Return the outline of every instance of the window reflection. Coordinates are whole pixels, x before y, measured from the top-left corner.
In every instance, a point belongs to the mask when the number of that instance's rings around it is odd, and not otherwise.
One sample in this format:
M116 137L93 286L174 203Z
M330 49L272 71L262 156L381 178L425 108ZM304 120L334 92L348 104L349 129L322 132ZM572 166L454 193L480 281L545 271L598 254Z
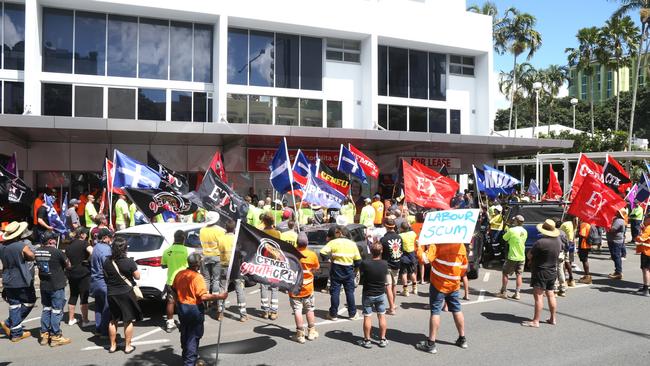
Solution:
M461 132L461 111L459 110L450 110L450 133L453 134L460 134Z
M413 107L409 107L409 131L422 132L427 132L427 108Z
M227 66L228 84L247 85L248 73L248 31L239 29L228 29L228 62Z
M170 35L170 79L175 80L192 81L192 33L193 31L191 23L171 22Z
M388 51L389 67L388 79L389 81L388 90L390 96L401 97L408 97L408 51L405 49L390 47Z
M275 53L276 59L276 67L275 86L282 88L299 88L299 36L282 34L276 34L276 41Z
M104 75L105 64L106 24L106 15L104 14L81 12L76 12L75 25L75 74Z
M247 110L248 106L248 96L239 94L227 94L227 119L229 123L248 123L248 114Z
M73 23L73 11L67 10L44 8L42 20L43 58L42 65L43 71L49 72L72 73L72 68Z
M139 46L138 50L139 68L139 77L143 78L162 79L167 79L169 30L168 21L164 20L146 19L141 18L139 26Z
M72 116L72 85L62 84L54 84L44 83L42 86L42 114L52 116Z
M146 89L140 88L138 91L138 119L149 120L166 120L166 91L163 89Z
M194 81L212 83L212 71L213 57L212 52L213 34L213 30L212 26L208 25L194 24Z
M342 101L327 101L327 127L332 128L342 128Z
M172 115L171 120L174 121L191 121L192 105L192 93L183 91L171 91L171 111Z
M119 88L108 88L108 118L135 119L135 89Z
M272 124L272 97L268 96L251 95L249 98L250 103L249 110L250 108L249 123L252 124Z
M108 76L136 77L137 53L137 41L138 29L137 18L115 15L109 15L108 19Z
M262 86L273 86L273 71L274 63L273 40L273 33L252 31L250 33L249 63L250 65L250 81L249 85Z
M103 87L75 86L75 117L92 117L99 118L103 117Z
M446 109L429 108L429 133L447 133L446 118Z
M316 90L322 90L322 66L323 60L322 51L322 39L302 36L301 41L301 89Z
M6 114L22 114L24 105L24 83L20 82L4 81L4 92L3 96L4 112Z
M323 125L323 104L322 100L308 99L300 99L300 112L301 126L322 127Z
M18 4L4 3L3 27L4 47L4 69L24 70L24 58L25 18L25 14L24 5Z
M298 98L276 97L275 118L275 124L279 125L298 126Z
M398 106L390 105L389 108L389 130L398 131L407 131L407 106Z

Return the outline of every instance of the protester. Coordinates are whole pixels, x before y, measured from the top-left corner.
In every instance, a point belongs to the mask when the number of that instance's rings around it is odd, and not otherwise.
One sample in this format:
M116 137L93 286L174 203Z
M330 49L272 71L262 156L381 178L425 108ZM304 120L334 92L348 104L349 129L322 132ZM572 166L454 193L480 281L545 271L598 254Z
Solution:
M84 212L84 218L85 226L91 231L96 225L95 220L95 216L98 214L94 205L95 200L95 196L90 193L87 197L87 201L85 205ZM92 238L92 233L91 236Z
M344 200L340 210L340 214L344 217L345 217L347 223L349 224L354 223L354 219L356 212L356 208L354 204L350 199L349 197L345 197L347 198Z
M111 247L112 233L108 228L102 228L97 235L97 240L90 259L91 269L90 292L90 296L95 299L95 334L101 337L108 337L108 327L110 316L106 283L104 273L104 263L106 258L111 256L112 251Z
M82 319L81 327L86 327L91 325L88 316L88 302L90 283L90 268L89 259L94 248L88 243L88 229L79 225L75 231L75 238L66 249L66 255L71 264L71 268L67 272L70 294L68 302L68 325L72 326L78 322L75 316L75 307L78 299L80 304Z
M635 199L634 202L634 207L631 211L629 215L629 219L632 237L631 243L635 243L635 238L639 236L641 232L641 227L643 222L644 210L641 206L639 201Z
M35 242L40 244L44 242L44 235L45 233L54 229L49 220L48 211L49 206L45 200L42 205L37 209L37 225L34 226L33 230L34 232Z
M107 218L104 214L100 213L96 215L95 216L95 227L93 227L90 231L90 235L93 241L95 241L99 240L98 236L99 232L103 229L106 229L110 231L112 237L114 231L109 228L109 224Z
M129 207L127 201L126 194L119 194L118 199L115 204L115 224L117 230L124 230L127 226L130 221L129 212Z
M35 260L39 270L41 303L43 307L41 316L40 339L39 343L43 346L48 345L54 347L71 343L70 339L63 337L60 325L63 315L63 311L65 304L65 296L66 278L64 270L69 270L71 267L70 263L63 252L56 248L58 238L58 234L49 231L44 233L42 237L43 243L35 252Z
M129 216L128 226L131 227L135 226L136 224L136 213L139 212L137 207L134 202L131 202L129 206L128 212Z
M66 227L71 231L76 230L80 225L80 219L77 213L77 209L79 205L79 200L74 198L69 201L69 208L67 209L65 214L66 218Z
M289 294L290 301L290 305L292 309L296 326L296 332L293 340L304 345L306 339L312 341L316 339L319 335L315 327L315 317L314 312L315 308L314 295L314 271L320 268L318 257L313 251L307 249L308 243L308 238L303 232L298 236L297 243L298 250L303 257L300 261L303 271L303 280L301 290L297 295ZM307 321L307 331L304 330L303 309L305 309Z
M521 322L523 326L539 328L540 319L543 308L543 296L547 297L550 314L549 318L546 322L551 325L555 325L557 321L556 317L557 305L554 291L553 290L557 274L557 260L562 249L562 244L559 238L560 230L556 228L555 220L547 219L544 223L538 224L537 228L542 237L535 242L527 255L531 265L531 285L535 304L533 320Z
M328 236L333 238L321 249L320 254L327 259L331 259L330 277L331 285L330 290L331 300L331 304L327 318L330 320L337 320L341 287L343 287L345 291L348 313L350 320L354 320L358 319L354 294L355 285L354 283L355 273L354 269L360 265L361 257L356 243L347 238L347 229L340 226L331 226L328 232Z
M495 244L499 239L499 237L503 230L503 224L502 205L496 205L492 206L492 210L493 214L489 218L491 241Z
M170 334L175 326L173 318L175 301L173 288L171 288L176 274L188 266L187 261L188 251L185 245L186 237L186 233L182 230L177 230L174 234L174 243L164 251L161 260L161 267L167 269L167 278L164 291L166 300L166 320L165 331ZM209 283L206 278L206 286L207 288Z
M374 226L375 216L375 210L371 204L371 198L364 198L364 204L365 204L360 213L359 223L367 228L367 230L371 230Z
M397 284L399 277L399 273L401 266L401 262L403 242L401 237L395 232L395 225L394 220L390 218L386 218L384 221L384 226L386 230L386 234L380 240L383 248L382 257L388 264L389 270L389 274L387 278L387 283L386 290L388 299L389 307L387 314L392 315L396 314L396 308Z
M589 267L588 257L592 246L591 233L594 232L599 234L598 228L595 226L583 221L579 224L578 238L579 242L578 255L579 259L583 266L583 276L577 281L580 283L587 284L591 284L592 280Z
M418 343L415 347L419 350L430 353L437 353L436 343L437 335L440 324L440 315L444 303L452 314L459 335L455 344L464 349L468 348L464 330L464 317L459 299L459 291L461 278L466 271L468 261L464 244L439 244L430 246L424 254L431 264L429 295L430 316L429 323L429 334L427 339Z
M220 215L216 212L208 211L206 215L206 226L202 227L199 232L199 236L201 243L203 258L202 263L201 272L206 282L206 287L210 293L219 293L220 261L220 253L218 245L220 239L225 233L224 229L217 225ZM188 254L186 250L184 254L178 253L178 255L184 257L183 262L186 267L186 260ZM174 278L168 279L170 286ZM184 243L184 237L182 243Z
M650 216L647 216L644 221L644 226L643 230L639 236L635 237L634 241L637 243L636 252L640 254L640 266L642 274L642 279L643 283L637 292L641 295L648 297L650 293L649 287L650 283Z
M375 194L373 198L372 206L373 208L375 213L373 222L375 227L382 227L382 225L384 217L384 205L381 201L381 197L379 194Z
M525 260L525 244L528 236L528 232L522 226L524 222L524 217L520 215L516 215L513 219L511 225L503 235L503 239L508 243L508 253L502 271L502 285L498 297L506 298L506 294L508 281L508 277L514 273L516 277L516 286L515 291L511 298L516 300L520 300L520 292L522 284L522 278Z
M219 248L221 255L220 291L227 291L228 287L228 283L226 283L230 262L233 255L233 249L235 238L236 223L230 219L225 226L226 232L219 240ZM229 279L234 283L237 299L237 304L240 316L239 321L244 323L248 319L246 307L245 292L245 283L244 278L239 277ZM218 301L219 311L219 315L223 314L224 308L224 301Z
M260 284L260 302L263 313L263 317L272 320L276 320L278 316L278 290L277 286L264 284ZM264 226L263 232L272 237L280 240L281 233L273 227L273 217L266 213L262 218L262 222ZM270 304L269 301L269 291L270 293Z
M409 224L405 221L399 226L400 230L400 236L402 240L402 252L400 268L400 274L403 287L403 296L408 297L409 295L408 281L411 281L413 294L417 295L417 285L416 266L418 262L415 253L415 243L417 235L411 228Z
M173 288L176 293L179 322L180 338L182 350L183 366L207 365L203 361L198 359L198 355L199 343L204 333L204 315L205 311L203 303L207 301L225 300L229 296L227 292L212 294L208 293L203 277L198 273L201 266L202 256L198 253L193 253L187 257L188 268L179 272L174 279Z
M27 232L28 222L13 222L7 225L1 237L0 258L3 267L2 278L3 289L2 294L3 299L9 304L9 318L5 321L0 321L3 331L12 342L18 342L31 336L31 332L23 330L23 323L33 308L36 300L35 290L33 284L33 276L29 269L27 262L34 261L35 255L29 247L29 241L24 238L31 233Z
M568 287L575 287L575 282L573 276L573 268L575 253L575 236L574 217L570 215L566 215L563 222L559 225L559 229L564 233L567 239L568 243L566 253L565 252L564 268L567 272L569 276L567 282Z
M295 221L289 219L286 223L287 230L281 233L280 238L282 240L288 243L293 245L295 247L297 246L297 242L298 234L295 230Z
M627 214L626 209L622 209L618 211L612 223L611 227L606 235L609 251L614 264L615 269L614 272L609 274L607 278L621 280L623 279L622 268L623 247L625 246L625 238L626 226L624 218Z
M383 245L376 241L370 246L371 259L367 259L362 262L359 268L360 276L360 283L363 287L362 294L362 301L364 321L363 322L363 331L364 337L360 344L363 348L371 348L371 342L370 338L372 323L371 317L373 312L377 313L379 329L379 347L383 348L387 346L386 334L387 328L386 315L387 299L385 289L389 271L388 263L382 259Z
M418 261L418 275L420 279L419 283L424 284L426 280L425 277L425 267L426 263L423 259L422 253L427 249L425 245L419 244L419 238L422 228L424 221L424 213L420 211L415 213L415 222L411 225L412 229L416 234L416 254Z

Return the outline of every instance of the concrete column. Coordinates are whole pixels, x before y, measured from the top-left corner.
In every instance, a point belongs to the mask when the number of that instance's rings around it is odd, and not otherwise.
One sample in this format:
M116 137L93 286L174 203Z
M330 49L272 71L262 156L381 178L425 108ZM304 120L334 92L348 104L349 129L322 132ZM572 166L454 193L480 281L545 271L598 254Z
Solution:
M470 96L474 101L475 111L471 110L472 102L470 105L469 115L462 117L470 122L474 116L475 124L469 126L469 130L462 130L477 135L488 135L494 128L494 120L496 113L495 108L491 100L491 87L496 81L493 70L493 53L489 52L475 57L475 94Z
M227 61L228 29L228 19L227 15L220 15L219 19L214 28L213 47L213 57L214 61L213 72L213 78L215 89L213 96L213 122L220 122L221 118L227 119L227 96L225 90L227 83Z
M363 87L361 100L362 104L362 119L359 121L353 121L353 124L349 125L344 124L343 128L376 129L375 125L378 121L377 105L378 83L378 38L376 34L373 34L361 41L362 83Z
M42 58L41 51L41 20L42 14L38 0L25 0L25 52L24 75L24 108L25 114L41 115L41 85L40 81L41 77Z

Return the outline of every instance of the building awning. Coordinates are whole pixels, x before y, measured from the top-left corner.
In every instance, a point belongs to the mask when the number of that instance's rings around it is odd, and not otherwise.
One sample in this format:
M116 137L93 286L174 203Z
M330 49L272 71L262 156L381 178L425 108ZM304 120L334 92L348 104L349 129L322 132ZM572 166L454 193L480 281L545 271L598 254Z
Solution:
M16 115L0 115L0 141L10 141L27 149L31 142L54 142L167 145L221 146L226 150L233 146L256 147L276 147L282 137L286 137L290 146L314 149L337 149L340 144L351 143L361 149L373 151L378 155L411 152L460 152L470 154L489 154L498 158L536 154L542 150L572 148L573 140L540 139L493 136L463 135L356 129L282 126L217 123L204 123L65 117Z

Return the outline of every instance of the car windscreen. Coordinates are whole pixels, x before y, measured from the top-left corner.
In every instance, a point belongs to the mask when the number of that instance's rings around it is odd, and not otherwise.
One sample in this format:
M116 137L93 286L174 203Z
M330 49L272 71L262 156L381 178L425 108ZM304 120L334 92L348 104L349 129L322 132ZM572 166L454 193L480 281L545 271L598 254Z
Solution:
M318 230L314 231L306 232L308 240L308 245L324 245L326 242L327 231L325 230Z
M162 237L157 235L143 234L135 234L117 233L114 237L121 237L126 239L128 247L128 252L142 252L153 251L159 249L162 245L163 241Z
M560 205L531 206L523 205L518 205L510 208L507 219L509 220L516 215L523 215L526 224L534 224L543 223L546 219L557 218L561 218L563 215L563 207Z
M350 228L349 230L351 237L352 241L358 242L365 241L366 239L365 235L365 231L362 227L358 227L356 228Z

